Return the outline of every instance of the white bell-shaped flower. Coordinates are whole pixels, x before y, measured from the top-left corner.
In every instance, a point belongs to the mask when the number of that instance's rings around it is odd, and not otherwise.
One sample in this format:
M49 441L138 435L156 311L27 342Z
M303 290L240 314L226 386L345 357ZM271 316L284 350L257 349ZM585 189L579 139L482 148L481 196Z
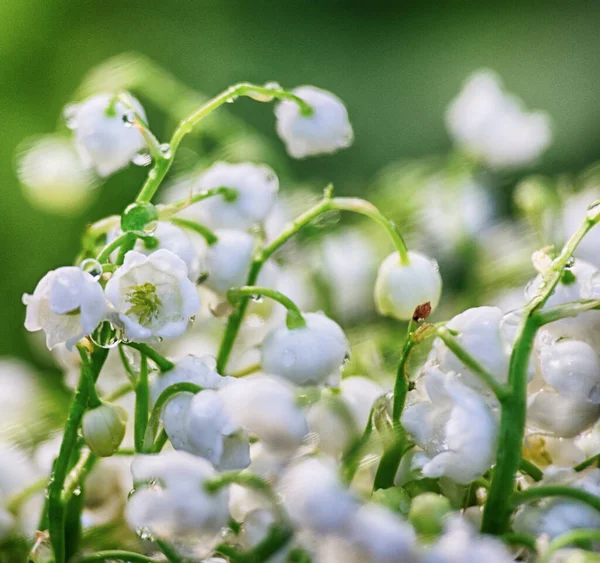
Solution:
M107 457L112 456L119 447L125 435L128 416L127 412L122 406L104 403L96 408L88 410L84 415L82 421L82 434L85 441L93 454L100 457Z
M334 468L317 458L307 458L291 465L283 474L279 483L278 490L282 497L285 506L293 522L297 525L322 535L338 533L346 530L359 506L356 498L339 481Z
M288 328L285 323L269 332L262 345L261 364L264 371L269 374L282 377L297 385L316 385L324 383L329 376L338 372L349 352L349 344L343 331L339 325L321 313L308 313L303 315L306 325L295 328Z
M130 124L130 112L121 101L115 101L113 94L99 94L84 101L78 105L68 108L69 118L69 125L74 131L74 139L75 145L83 161L87 164L95 168L98 174L103 177L108 176L126 166L136 154L147 146L141 132ZM146 122L146 117L143 109L137 100L131 98L135 111Z
M432 310L436 308L440 299L442 287L442 282L437 262L419 253L409 252L410 263L406 265L402 264L398 252L394 252L383 261L378 271L375 287L375 301L378 311L383 315L394 317L403 320L411 320L417 307L428 303Z
M245 429L250 433L258 436L268 449L285 454L295 451L302 443L304 438L308 433L307 423L304 414L297 404L295 392L285 381L261 375L255 375L238 380L222 388L220 394L225 404L225 409L234 424Z
M201 175L198 183L202 191L222 187L230 188L238 194L234 199L229 199L225 196L212 196L199 204L205 207L204 211L209 220L209 225L218 228L225 228L245 230L257 224L263 223L270 213L274 206L279 188L279 182L277 176L268 166L249 163L230 164L225 162L217 162Z
M288 153L295 158L302 158L314 155L331 153L351 145L354 136L346 108L340 99L331 93L312 86L302 86L293 90L294 94L311 106L313 112L309 115L304 115L298 104L292 101L286 100L279 103L275 109L277 133L284 142Z
M450 105L446 114L446 125L451 135L459 145L494 168L506 168L522 166L532 163L546 150L551 141L550 119L543 111L527 112L517 98L504 92L501 81L496 75L488 71L479 71L470 77L465 84L462 91Z
M569 339L561 339L542 344L539 349L539 357L541 374L546 382L557 390L561 395L580 401L588 401L595 404L600 403L600 360L594 349L588 344L581 341Z
M417 562L418 558L416 552L416 535L411 525L394 512L380 505L373 503L368 503L357 510L352 517L349 529L349 540L366 556L364 560L380 563L394 563L398 561Z
M176 338L184 334L190 320L200 309L200 299L195 286L187 276L187 268L185 262L168 250L161 249L148 256L132 250L126 254L123 265L119 267L108 282L105 289L106 297L113 306L124 329L126 338L135 341L143 341L161 338Z
M469 309L452 318L446 325L447 329L458 333L455 338L462 348L466 350L481 365L496 376L497 380L503 383L507 381L510 353L501 331L501 323L503 315L500 309L496 307L478 307ZM488 389L484 383L463 364L455 355L441 340L437 339L431 352L430 359L436 362L444 373L454 372L466 384L475 389L480 390Z
M435 399L430 403L417 403L407 408L402 415L402 422L406 429L414 438L417 444L424 449L431 459L422 469L423 475L430 477L439 477L445 475L458 484L469 484L490 468L494 460L497 431L497 421L484 398L458 381L452 373L444 377L444 392L448 395ZM441 378L436 377L437 385Z
M95 195L94 189L96 184L95 177L91 169L82 162L70 140L56 135L48 135L31 141L27 145L23 146L17 157L17 174L27 197L35 206L53 213L64 215L76 214L86 207Z
M147 248L144 241L138 239L135 246L135 250L146 255L149 255L157 250L164 249L170 251L181 259L187 265L187 276L192 282L196 282L200 274L201 265L200 256L190 238L182 229L167 221L160 221L152 234L158 241L158 245L154 248Z
M37 285L32 295L24 294L22 299L27 308L25 323L25 328L29 331L43 330L46 335L46 345L51 349L64 342L69 349L81 338L91 333L104 318L107 310L107 304L102 288L96 279L90 274L77 267L61 267L46 274Z
M214 232L219 240L207 248L206 265L208 275L205 285L216 293L225 294L230 288L242 286L246 284L252 261L254 246L254 238L249 234L242 231L229 229L220 229Z

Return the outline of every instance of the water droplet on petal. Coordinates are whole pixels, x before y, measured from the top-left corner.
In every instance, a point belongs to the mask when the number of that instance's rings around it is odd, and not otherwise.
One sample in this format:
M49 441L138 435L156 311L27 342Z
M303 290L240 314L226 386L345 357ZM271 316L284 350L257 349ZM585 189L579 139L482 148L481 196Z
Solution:
M134 155L131 162L137 166L141 166L142 167L150 165L152 161L151 155L145 150L143 150Z
M111 349L117 346L122 342L122 330L114 327L109 321L102 321L90 336L93 343L102 348Z
M103 272L103 268L101 264L95 259L89 258L91 259L86 259L82 261L79 265L80 269L90 274L94 279L98 280L102 276Z
M171 147L169 143L165 143L160 145L159 149L162 155L165 159L170 159L172 155L172 152Z

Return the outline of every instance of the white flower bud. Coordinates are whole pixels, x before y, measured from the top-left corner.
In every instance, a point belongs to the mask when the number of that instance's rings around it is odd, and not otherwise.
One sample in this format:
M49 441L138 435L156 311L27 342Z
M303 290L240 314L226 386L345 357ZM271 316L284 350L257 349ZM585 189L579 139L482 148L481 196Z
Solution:
M86 100L79 105L69 108L69 126L74 129L75 139L75 145L83 161L95 168L99 175L105 177L126 166L137 153L145 148L146 144L142 134L128 122L130 113L122 102L114 102L113 94L100 94ZM137 100L131 97L135 112L146 122L144 110Z
M206 492L204 485L206 481L216 477L216 473L208 461L184 452L172 451L155 455L137 455L133 462L131 468L136 489L133 495L129 497L126 515L127 521L132 529L141 533L146 531L159 538L178 538L190 534L196 537L205 535L209 544L228 521L228 492L226 488L213 493ZM136 486L144 483L152 483L151 487Z
M229 200L225 195L210 197L201 203L212 227L245 230L259 223L263 223L273 208L279 188L278 178L268 166L249 163L230 164L223 162L217 162L201 175L199 182L202 191L221 187L226 187L236 191L237 195L234 200Z
M544 112L528 112L523 109L520 100L504 92L499 78L493 73L486 71L479 71L468 79L459 95L450 105L446 114L446 123L449 131L459 145L494 168L502 168L523 166L533 162L546 150L551 141L550 120Z
M358 502L350 492L339 481L333 468L316 458L308 458L292 465L284 472L281 478L278 489L283 498L283 502L293 522L297 525L320 534L328 534L342 531L348 526L358 507Z
M587 343L575 340L564 339L542 344L539 351L541 373L547 383L554 387L562 395L580 401L588 401L596 404L600 403L600 361L594 349Z
M437 262L419 253L409 252L410 263L406 265L401 264L399 253L395 251L385 259L379 268L375 288L375 301L378 311L383 315L394 317L401 320L410 320L418 306L429 303L433 311L440 301L442 283Z
M285 454L292 452L300 446L308 431L306 420L302 411L297 405L294 390L283 381L274 378L261 375L256 375L237 380L222 388L220 394L225 404L225 409L234 424L245 429L250 433L258 436L265 446L272 450Z
M306 325L301 327L290 329L284 324L271 330L262 344L261 363L263 369L266 373L280 376L298 385L317 385L325 382L328 377L339 370L349 352L349 345L344 333L339 325L321 313L308 313L303 315Z
M27 198L38 208L54 213L64 215L72 215L78 213L88 205L95 195L96 182L93 172L81 162L71 141L56 135L48 135L29 142L19 153L17 163L17 173Z
M427 536L438 536L443 530L444 520L452 510L450 502L447 497L434 493L425 493L414 497L411 503L408 518L411 523L419 534Z
M48 273L40 280L32 295L24 294L22 299L27 308L25 327L28 331L45 330L47 347L51 349L64 342L69 349L80 339L93 331L105 316L107 305L102 288L92 275L76 267L61 267Z
M206 264L208 275L205 285L217 293L225 294L231 287L245 286L253 258L254 238L249 234L242 231L222 229L215 231L218 241L207 248Z
M200 301L195 285L187 278L187 268L183 260L168 250L162 249L146 256L136 251L131 251L126 254L123 265L117 269L107 284L105 290L106 296L116 311L120 320L123 324L126 338L135 341L142 341L160 338L175 338L181 336L187 328L190 318L196 314L200 307Z
M349 120L347 111L341 100L331 93L311 86L304 86L294 89L293 93L310 105L312 109L312 115L303 115L301 109L295 102L286 100L281 102L276 106L275 113L277 121L276 128L278 134L284 142L288 153L295 158L303 158L309 156L334 152L340 149L350 146L353 140L353 130Z
M125 435L126 428L126 424L128 416L127 411L121 406L104 403L100 406L87 411L82 420L82 434L86 443L94 455L101 457L107 457L112 456L119 447Z

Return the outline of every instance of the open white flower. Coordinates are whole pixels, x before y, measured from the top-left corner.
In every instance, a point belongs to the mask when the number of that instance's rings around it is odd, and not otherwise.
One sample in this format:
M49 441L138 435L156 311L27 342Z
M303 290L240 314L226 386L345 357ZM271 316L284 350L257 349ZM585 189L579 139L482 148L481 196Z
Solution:
M472 482L490 468L494 460L497 431L497 420L482 396L464 385L452 374L447 374L443 380L443 390L437 390L435 395L430 395L432 402L417 403L407 408L402 415L402 423L415 440L418 445L423 448L431 459L422 469L423 475L430 477L439 477L443 475L460 484L467 484ZM431 373L431 385L428 389L440 386L442 374Z
M440 299L442 287L442 283L437 262L419 253L409 252L410 263L406 265L401 263L399 253L395 251L383 261L378 271L375 287L375 301L378 310L381 314L397 318L401 320L410 320L413 316L417 307L429 303L432 310L436 308Z
M69 349L80 339L94 331L105 315L107 308L106 300L101 286L93 276L77 267L61 267L46 274L36 286L33 295L23 294L23 302L27 307L25 327L28 331L44 330L46 337L46 345L51 349L64 342Z
M255 375L238 380L222 388L220 394L225 404L225 409L234 424L259 437L266 447L273 451L285 454L292 452L302 444L304 438L308 433L307 423L304 414L297 404L294 390L284 381L261 375Z
M80 212L91 200L95 193L95 177L91 169L82 162L70 140L56 135L49 135L34 139L21 149L17 162L17 173L25 194L32 203L42 209L61 215L71 215Z
M498 77L493 73L486 71L479 71L468 79L461 92L448 108L446 115L447 128L457 143L475 156L481 159L494 168L518 167L532 163L546 150L551 141L550 120L544 112L527 112L517 98L505 93Z
M228 492L225 488L213 493L206 492L204 483L218 475L208 461L184 452L171 451L155 455L137 455L131 466L135 487L135 493L129 497L126 515L130 527L142 535L146 533L159 538L168 538L191 534L196 535L205 534L209 537L216 536L222 527L226 525L228 518Z
M119 320L123 324L126 338L135 341L142 341L160 338L175 338L181 336L187 328L189 321L199 310L200 301L195 285L187 278L187 267L181 259L168 250L161 249L148 256L132 250L126 254L123 265L117 269L107 284L105 290L106 296L118 315Z
M204 190L225 187L235 190L238 195L230 201L226 196L212 196L201 203L208 218L211 226L243 230L266 220L274 205L279 188L278 176L268 166L249 163L230 164L225 162L217 162L201 175L198 185Z
M262 345L261 362L262 367L266 373L280 376L298 385L317 385L325 382L329 376L338 372L349 352L349 344L343 331L339 325L324 315L317 313L308 313L303 315L306 325L301 327L293 328L288 328L285 323L269 332Z
M69 126L74 129L75 145L83 161L87 164L95 168L99 175L105 177L126 166L137 153L145 148L146 144L142 134L134 127L127 123L130 112L120 100L115 102L113 94L99 94L84 101L80 104L69 108ZM143 109L137 100L131 97L135 112L146 122L146 117Z
M297 525L319 534L339 533L347 529L359 505L353 494L340 483L333 468L317 458L307 458L291 465L282 475L278 489L283 498L283 502L293 522Z
M254 238L249 234L242 231L229 229L218 229L215 233L219 240L207 248L206 264L208 276L205 285L217 293L226 293L230 288L245 285L251 266L254 247Z
M350 146L353 140L353 130L349 120L347 111L342 101L330 92L311 86L302 86L293 90L294 94L310 105L313 111L310 115L304 115L296 102L286 100L281 102L276 106L275 113L277 121L276 128L278 134L284 142L288 153L295 158L303 158L308 156L334 152L340 149Z

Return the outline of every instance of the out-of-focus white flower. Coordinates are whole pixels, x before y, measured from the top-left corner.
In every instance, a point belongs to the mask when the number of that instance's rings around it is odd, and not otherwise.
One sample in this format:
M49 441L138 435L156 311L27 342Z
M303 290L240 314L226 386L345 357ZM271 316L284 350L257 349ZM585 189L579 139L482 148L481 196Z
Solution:
M101 457L108 457L114 454L122 442L125 435L128 414L126 410L120 406L106 403L85 412L82 421L82 434L86 443L94 455Z
M312 405L308 413L307 418L311 432L319 434L319 448L323 451L336 455L345 450L350 446L352 440L360 435L365 428L374 402L379 397L384 394L385 390L373 381L364 377L354 376L342 379L340 386L341 393L335 398L342 402L345 409L350 415L354 423L354 428L350 427L344 417L340 415L339 410L331 407L327 402L319 401Z
M470 483L487 471L494 461L497 425L494 415L482 397L456 379L451 373L444 377L444 388L438 395L430 396L433 402L417 403L407 408L402 415L402 424L414 438L417 444L422 447L431 459L422 469L423 476L432 477L446 476L456 483L463 484ZM441 375L430 374L431 388L439 386L441 379Z
M0 541L3 541L9 537L12 533L15 527L15 522L14 518L12 514L0 507Z
M45 330L47 347L51 349L63 342L70 348L80 339L93 331L104 317L107 309L106 301L101 286L93 276L77 267L61 267L46 274L37 285L32 296L24 293L23 302L27 307L25 327L28 331Z
M190 318L196 314L200 307L200 300L195 286L187 276L187 268L185 262L168 250L161 249L148 256L132 250L126 254L123 265L119 267L108 282L105 289L106 296L114 308L124 328L126 337L136 342L158 338L175 338L181 336L187 328Z
M485 368L495 376L499 382L507 382L510 349L508 349L502 337L501 326L503 315L499 308L485 306L469 309L452 318L446 325L448 329L458 333L455 338L460 346L464 349ZM429 358L438 364L441 370L446 373L453 372L466 384L477 390L483 390L487 389L484 383L463 364L441 340L437 338Z
M551 141L550 120L544 112L527 112L517 98L505 93L498 77L493 73L486 71L479 71L468 79L459 95L450 105L446 114L446 125L451 135L459 145L494 168L503 168L523 166L532 163L546 150Z
M350 146L353 140L353 130L345 107L341 100L331 93L311 86L302 86L291 91L310 105L313 111L310 115L304 115L296 102L286 100L281 102L276 106L275 113L277 122L276 127L278 134L284 142L288 153L295 158L303 158L309 156L334 152L340 149Z
M243 547L248 550L254 547L267 538L268 534L277 523L273 514L270 510L260 508L251 511L245 516L240 534L240 540ZM279 549L267 559L268 563L287 563L289 553L292 548L291 541L287 544Z
M198 182L202 191L221 187L231 188L237 192L237 198L230 200L224 196L213 196L200 203L205 209L205 213L209 218L210 226L222 228L245 230L264 221L272 210L278 193L279 183L276 174L267 165L257 165L250 163L231 164L223 162L218 162L213 165L200 177Z
M172 451L154 455L139 455L134 459L131 468L136 488L134 494L129 498L126 515L130 527L142 535L148 534L160 538L166 538L189 535L206 535L210 538L218 533L228 520L228 492L225 488L213 493L207 492L204 487L205 481L215 478L217 474L208 461L185 452ZM149 486L142 485L150 482Z
M321 534L339 533L347 529L358 507L358 502L350 492L339 481L334 470L322 461L316 458L307 458L292 465L282 474L278 489L291 519L299 526Z
M516 514L514 520L514 530L518 532L534 534L534 535L547 534L551 539L571 530L579 528L593 529L600 528L600 513L596 510L583 502L572 499L560 498L548 498L535 505L523 505ZM600 469L595 469L583 474L576 473L571 469L559 468L551 466L544 470L544 478L538 485L565 485L580 489L595 495L600 494Z
M151 385L151 395L154 402L166 388L178 383L184 382L193 383L205 389L217 389L221 386L230 382L233 378L227 376L223 378L216 370L216 360L211 356L206 356L198 357L190 354L176 360L172 369L156 376Z
M76 214L89 204L94 195L95 177L92 171L81 162L71 141L56 135L49 135L33 140L23 147L17 157L17 174L27 197L35 206L53 213L64 215Z
M249 234L242 231L227 229L220 229L214 232L219 240L207 248L206 264L208 276L205 285L217 293L226 293L230 288L246 284L252 261L254 245L254 238Z
M303 315L306 325L298 328L289 328L284 324L273 329L265 338L262 346L261 363L263 370L268 374L280 376L298 385L317 385L325 382L328 377L338 371L342 365L349 351L349 344L343 331L339 325L321 313L308 313Z
M463 519L458 516L449 520L444 534L430 551L424 556L424 563L478 563L482 562L491 563L513 563L514 558L504 543L490 536L479 535L473 531Z
M600 454L600 422L597 422L590 431L580 436L575 440L575 444L583 454L584 459Z
M379 269L375 286L375 302L380 313L387 316L391 316L403 320L408 320L412 318L416 308L420 305L430 304L432 310L436 308L441 295L442 283L437 262L419 253L409 252L410 263L406 265L401 263L399 253L395 251L383 261Z
M527 419L529 427L543 430L547 432L551 432L556 436L566 438L574 437L592 425L600 416L600 405L592 403L586 400L579 400L564 396L550 389L542 389L528 396Z
M197 280L200 274L200 257L192 242L188 236L182 229L167 221L160 221L157 225L156 229L151 235L158 240L158 246L149 250L145 245L144 241L138 240L135 246L135 250L146 255L149 255L160 249L168 250L180 258L187 265L187 276L193 283Z
M301 444L308 431L307 423L304 414L297 405L294 390L283 381L274 378L261 375L255 375L238 380L224 387L220 393L224 401L226 411L235 425L246 429L249 433L257 435L268 449L281 453L292 452Z
M137 153L146 147L146 143L140 131L129 123L130 119L130 112L120 100L115 103L113 94L99 94L84 101L80 104L68 108L69 118L69 125L74 131L75 146L82 160L87 164L94 167L99 175L103 177L107 176L126 166ZM131 98L135 112L146 122L146 117L143 109L137 100Z
M562 339L542 344L539 349L540 370L545 381L553 387L563 396L580 401L588 401L595 404L600 403L600 361L594 349L587 343L569 339Z
M416 563L419 559L416 552L416 537L413 528L396 514L380 505L373 503L368 503L356 511L351 519L349 535L349 540L355 545L366 555L365 560L380 563L393 563L399 561L410 563Z
M600 197L600 192L596 187L592 187L571 195L567 198L562 209L562 236L565 241L579 228L587 213L588 207ZM575 251L574 255L592 264L597 267L600 267L600 257L598 250L600 243L600 229L597 225L592 228L580 242Z

